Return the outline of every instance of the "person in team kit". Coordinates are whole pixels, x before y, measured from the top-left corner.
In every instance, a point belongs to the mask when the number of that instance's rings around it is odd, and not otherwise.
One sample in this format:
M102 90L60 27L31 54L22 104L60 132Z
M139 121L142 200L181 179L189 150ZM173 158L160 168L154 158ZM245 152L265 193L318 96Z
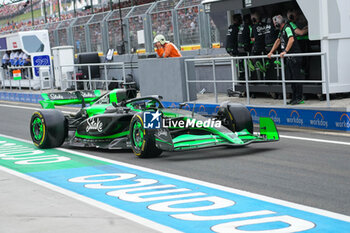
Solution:
M278 48L280 45L282 51L279 56L283 58L286 54L291 53L299 53L301 52L297 39L296 41L296 36L292 28L284 19L281 15L276 15L278 16L273 17L273 21L276 28L280 30L277 40L275 42L273 47L269 53L268 56L270 59L273 54ZM288 57L284 60L286 60L286 74L293 80L300 80L304 79L301 71L302 57ZM292 83L292 99L287 103L292 105L304 103L303 98L303 87L301 83Z
M266 54L265 47L265 23L262 22L261 19L260 15L258 13L254 13L251 15L251 19L253 23L252 28L252 35L251 39L254 43L253 44L251 55L255 55L257 56ZM252 64L248 64L249 68L250 67L251 71L253 71L257 68L261 72L265 73L266 69L264 63L262 59L252 59ZM259 79L263 79L262 75L260 75L256 72L253 72L252 75L251 79L253 80L259 78Z
M227 35L226 36L226 52L232 56L238 56L238 35L241 23L242 23L242 18L240 14L235 14L237 15L233 15L233 21L232 25L229 26Z
M156 48L156 51L158 55L160 58L175 57L182 57L181 53L180 52L176 46L172 43L168 41L167 42L165 38L163 35L159 34L154 38L154 42L153 42Z
M294 9L292 9L287 12L287 16L289 23L294 31L295 34L302 53L308 53L310 50L310 43L308 35L308 27L306 21L307 20L301 20L301 13ZM305 78L308 79L309 77L310 62L310 58L308 57L303 57L302 61L302 65L303 73L305 73Z
M240 25L238 35L238 50L240 54L241 55L245 56L251 52L251 44L252 46L251 37L252 33L251 20L251 16L248 14L243 16L243 24Z

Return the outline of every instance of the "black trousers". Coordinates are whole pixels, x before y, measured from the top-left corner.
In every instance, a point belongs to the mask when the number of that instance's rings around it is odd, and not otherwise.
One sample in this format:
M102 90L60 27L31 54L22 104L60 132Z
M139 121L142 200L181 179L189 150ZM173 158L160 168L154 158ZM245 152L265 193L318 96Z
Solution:
M310 74L310 57L303 57L301 66L304 71L305 75L305 79L309 79ZM310 47L310 41L308 40L298 40L299 45L302 51L302 53L307 53L311 50Z
M302 58L300 57L287 57L286 59L285 57L286 63L286 75L287 79L292 80L304 80L305 78L303 74L301 73L302 65ZM303 87L302 83L293 83L291 84L292 90L292 100L301 100L303 97Z
M266 53L265 49L262 48L258 49L257 49L253 47L251 54L251 56L258 56L265 55ZM251 74L251 80L258 80L258 76L257 71L253 71ZM260 62L260 64L263 64L263 59L251 59L251 60L254 65L255 66L257 62ZM264 78L263 77L261 74L259 77L260 80Z

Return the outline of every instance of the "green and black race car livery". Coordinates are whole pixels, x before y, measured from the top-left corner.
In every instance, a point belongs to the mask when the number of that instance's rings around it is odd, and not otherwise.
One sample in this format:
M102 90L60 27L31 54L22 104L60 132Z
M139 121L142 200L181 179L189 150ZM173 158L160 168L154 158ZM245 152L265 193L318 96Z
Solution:
M164 151L178 151L218 146L228 146L235 147L257 142L271 142L279 140L279 134L273 121L269 118L260 118L260 131L257 135L253 133L253 122L249 111L244 105L227 102L221 104L216 115L210 116L204 116L187 110L181 109L169 108L164 107L159 96L151 96L129 99L127 91L123 89L115 89L103 95L98 91L84 91L43 94L44 100L40 102L44 109L36 111L32 116L30 124L30 131L33 142L38 148L50 148L59 147L64 143L75 146L86 147L94 147L108 149L120 149L131 148L136 156L143 158L159 156ZM65 105L67 104L82 104L82 108L75 114L64 114L55 108L56 105ZM91 103L87 108L86 103Z

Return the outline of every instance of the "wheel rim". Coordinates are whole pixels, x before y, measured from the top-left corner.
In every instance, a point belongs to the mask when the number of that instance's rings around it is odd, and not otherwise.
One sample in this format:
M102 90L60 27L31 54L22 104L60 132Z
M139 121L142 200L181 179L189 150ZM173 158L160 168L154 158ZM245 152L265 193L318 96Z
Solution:
M138 147L136 148L141 149L143 142L144 136L142 124L140 122L136 122L133 127L133 139L135 147Z
M37 117L38 118L35 118L32 124L32 129L33 135L35 139L35 140L40 141L42 139L44 131L43 128L43 123L41 119Z

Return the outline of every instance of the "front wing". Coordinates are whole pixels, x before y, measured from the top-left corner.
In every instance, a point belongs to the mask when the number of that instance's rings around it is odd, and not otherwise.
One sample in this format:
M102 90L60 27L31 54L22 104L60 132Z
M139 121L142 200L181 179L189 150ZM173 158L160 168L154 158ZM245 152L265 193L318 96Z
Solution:
M185 134L178 136L174 138L171 138L169 131L162 130L156 133L155 134L156 147L165 151L178 151L195 149L211 147L218 146L230 146L234 147L247 145L251 143L264 142L274 142L279 140L279 135L275 124L271 118L262 117L260 120L260 130L259 134L252 134L246 130L243 130L239 132L228 133L224 135L216 134L199 135Z

